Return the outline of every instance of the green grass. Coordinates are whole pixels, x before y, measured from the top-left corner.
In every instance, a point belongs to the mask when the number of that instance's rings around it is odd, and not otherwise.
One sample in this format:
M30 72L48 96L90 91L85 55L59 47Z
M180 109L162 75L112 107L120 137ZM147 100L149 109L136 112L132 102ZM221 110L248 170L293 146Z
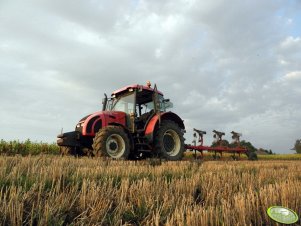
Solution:
M258 159L261 160L301 160L301 154L274 154L276 155L272 154L274 155L258 155Z
M2 138L0 141L0 155L10 155L8 156L19 155L25 156L29 155L48 154L59 154L59 147L54 143L50 144L42 142L32 142L32 141L28 139L25 141L14 140L12 141L4 141Z

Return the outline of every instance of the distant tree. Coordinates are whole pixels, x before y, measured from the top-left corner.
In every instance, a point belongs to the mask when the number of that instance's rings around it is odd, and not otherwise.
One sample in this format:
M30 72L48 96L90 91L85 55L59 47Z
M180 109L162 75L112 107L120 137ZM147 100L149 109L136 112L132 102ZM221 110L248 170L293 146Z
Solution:
M263 152L265 152L267 154L273 154L272 150L271 149L269 150L261 148L259 148L258 151Z
M294 146L293 150L297 151L295 152L301 154L301 139L297 139Z
M269 151L265 149L261 148L259 150L264 152L268 154L269 154Z
M243 139L240 143L240 145L246 148L250 151L253 152L257 151L257 150L251 143L244 140Z

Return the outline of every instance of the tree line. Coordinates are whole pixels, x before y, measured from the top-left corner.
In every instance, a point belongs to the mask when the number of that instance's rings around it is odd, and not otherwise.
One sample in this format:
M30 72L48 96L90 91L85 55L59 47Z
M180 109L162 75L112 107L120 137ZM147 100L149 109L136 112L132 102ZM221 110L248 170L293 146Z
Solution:
M240 146L243 147L244 147L248 149L248 151L255 152L257 151L264 152L267 154L276 154L274 153L273 153L271 149L269 150L261 148L256 148L252 143L248 141L243 140L241 141L240 142ZM226 140L222 140L222 145L226 147L233 148L233 147L237 147L237 144L235 143L228 143L230 142ZM211 146L211 147L215 147L219 145L218 143L214 142L213 142Z
M294 146L292 150L295 150L297 152L295 153L301 154L301 139L297 139L295 142Z

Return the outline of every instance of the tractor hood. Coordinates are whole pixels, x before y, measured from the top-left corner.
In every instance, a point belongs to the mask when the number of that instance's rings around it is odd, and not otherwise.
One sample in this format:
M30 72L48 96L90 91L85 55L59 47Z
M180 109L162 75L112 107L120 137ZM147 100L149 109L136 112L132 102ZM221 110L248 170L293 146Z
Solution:
M96 133L103 127L110 125L117 125L126 126L126 114L125 112L117 111L99 111L92 114L88 115L80 120L75 129L76 130L82 133L82 135L87 136L95 136L95 132Z

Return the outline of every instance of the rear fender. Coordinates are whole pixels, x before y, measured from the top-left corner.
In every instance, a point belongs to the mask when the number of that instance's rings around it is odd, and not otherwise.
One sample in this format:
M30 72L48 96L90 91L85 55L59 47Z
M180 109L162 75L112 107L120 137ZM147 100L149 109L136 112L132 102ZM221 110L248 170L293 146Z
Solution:
M146 125L145 135L148 139L150 143L153 141L153 138L156 126L159 124L159 119L158 115L154 115L152 119L148 122L147 127ZM172 112L163 112L165 113L161 113L161 121L166 120L174 121L174 122L178 124L181 129L185 130L185 126L182 119L176 114Z

